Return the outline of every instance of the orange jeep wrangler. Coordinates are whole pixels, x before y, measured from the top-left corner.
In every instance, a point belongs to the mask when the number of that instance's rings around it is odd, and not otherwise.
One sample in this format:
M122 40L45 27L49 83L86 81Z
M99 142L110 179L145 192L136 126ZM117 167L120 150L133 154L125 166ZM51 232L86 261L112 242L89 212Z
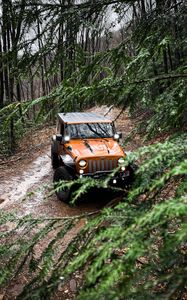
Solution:
M126 154L118 142L122 136L121 133L117 133L113 121L100 115L93 113L86 113L77 112L73 113L58 113L57 134L52 137L51 154L52 166L55 170L54 175L54 182L57 182L61 180L72 180L86 176L90 176L97 179L102 178L113 171L116 168L121 166L120 171L117 172L110 181L110 184L122 187L130 184L133 178L133 166L124 167L123 165ZM71 191L67 188L66 190L57 191L57 197L64 202L69 202L71 195Z

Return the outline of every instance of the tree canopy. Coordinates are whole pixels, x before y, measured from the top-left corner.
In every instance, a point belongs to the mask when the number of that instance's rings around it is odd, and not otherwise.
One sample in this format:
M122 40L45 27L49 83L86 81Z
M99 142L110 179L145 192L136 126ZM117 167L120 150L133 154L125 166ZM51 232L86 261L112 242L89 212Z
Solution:
M163 131L171 128L182 129L186 120L186 13L186 5L185 1L172 0L168 1L70 1L24 1L2 1L1 44L0 48L1 56L1 84L0 89L1 109L1 117L7 130L4 145L10 145L10 152L20 129L20 123L24 123L24 127L30 126L32 120L41 121L53 116L57 110L80 110L94 103L114 103L134 110L138 107L149 108L151 118L145 129L152 133L157 130ZM46 117L46 106L48 113ZM158 122L160 126L155 126Z
M17 141L24 132L33 126L47 122L53 122L57 111L80 111L93 106L102 104L119 106L123 110L128 109L130 113L144 111L146 116L138 129L148 138L168 132L167 141L138 149L128 157L126 163L138 160L140 166L136 174L136 179L131 189L115 207L105 209L95 216L80 216L73 218L56 218L37 219L27 216L21 220L14 215L1 212L0 224L14 223L13 229L1 233L2 243L0 247L1 264L0 281L2 285L21 272L25 266L30 270L31 278L17 299L47 299L52 296L59 285L64 285L77 272L84 274L76 299L182 299L185 292L187 275L186 264L186 245L187 239L186 210L187 138L186 134L187 108L187 83L186 60L187 56L186 33L187 3L183 0L136 0L104 0L92 1L60 0L35 1L31 0L1 0L0 41L0 129L1 133L0 148L2 155L13 153ZM71 182L80 188L74 193L74 199L95 186L107 187L107 181L94 181L88 179L83 182ZM59 250L62 240L81 219L86 223L63 251ZM41 254L35 257L36 245L49 238ZM17 230L22 230L23 235L17 239L13 237Z

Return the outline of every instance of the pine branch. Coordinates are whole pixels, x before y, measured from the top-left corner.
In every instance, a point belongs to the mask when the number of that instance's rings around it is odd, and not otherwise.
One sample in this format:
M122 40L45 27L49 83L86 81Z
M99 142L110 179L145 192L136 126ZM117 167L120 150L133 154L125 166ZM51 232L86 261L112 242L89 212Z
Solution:
M160 75L155 77L139 80L138 79L134 81L128 83L130 84L134 84L138 83L136 84L144 83L152 81L166 80L178 78L185 78L187 77L187 73L183 73L179 74L174 74Z

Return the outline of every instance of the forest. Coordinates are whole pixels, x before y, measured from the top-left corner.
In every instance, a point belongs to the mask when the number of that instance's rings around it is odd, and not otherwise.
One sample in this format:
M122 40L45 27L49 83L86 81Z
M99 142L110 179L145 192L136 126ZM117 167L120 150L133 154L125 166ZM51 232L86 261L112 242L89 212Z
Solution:
M9 0L0 0L0 195L0 288L0 299L82 299L94 300L167 299L187 299L187 125L187 4L185 0ZM126 131L122 141L124 149L128 144L131 151L126 157L125 164L134 163L138 165L133 183L128 191L121 191L120 197L115 198L102 208L75 210L76 200L82 197L89 203L89 192L100 188L104 197L108 197L108 178L101 180L86 179L63 183L63 187L70 186L75 190L68 214L65 205L63 214L44 213L36 215L29 212L21 214L14 193L14 179L12 183L12 198L7 201L15 203L12 210L2 203L6 193L5 184L17 175L16 170L21 173L24 169L23 160L27 152L35 150L28 143L37 132L42 146L37 149L38 157L42 152L41 147L48 147L58 112L89 111L99 107L102 112L104 106L108 114L114 108L117 112L115 119ZM44 180L36 187L45 190L45 196L42 201L52 207L50 197L56 196L52 182ZM30 196L33 202L37 192L29 190L21 201L23 209ZM138 135L140 143L134 145ZM47 155L44 164L51 160ZM20 191L25 187L20 182Z

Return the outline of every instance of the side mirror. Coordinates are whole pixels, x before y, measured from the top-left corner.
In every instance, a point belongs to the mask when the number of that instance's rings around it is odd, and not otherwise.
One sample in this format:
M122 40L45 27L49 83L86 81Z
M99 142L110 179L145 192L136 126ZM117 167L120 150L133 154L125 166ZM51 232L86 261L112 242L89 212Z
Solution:
M62 135L60 134L56 134L58 135L53 135L52 140L53 141L57 141L61 142L62 140Z
M63 144L69 142L70 140L70 136L68 135L63 136L60 134L56 134L58 135L53 135L52 140L53 141L55 141L63 143Z
M114 139L118 141L122 138L122 133L120 132L118 132L114 134Z

